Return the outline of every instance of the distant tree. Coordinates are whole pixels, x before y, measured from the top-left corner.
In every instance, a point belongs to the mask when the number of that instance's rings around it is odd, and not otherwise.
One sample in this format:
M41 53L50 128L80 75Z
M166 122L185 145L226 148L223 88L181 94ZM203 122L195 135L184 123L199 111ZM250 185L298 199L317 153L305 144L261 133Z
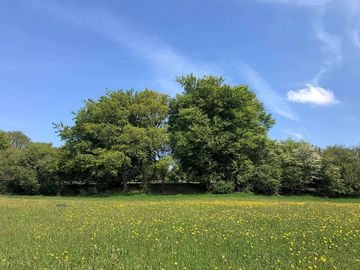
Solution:
M157 179L163 183L165 183L168 179L170 175L172 169L175 165L175 162L171 155L166 155L158 160L154 165L154 169L155 173Z
M360 159L360 145L356 145L358 146L354 146L352 149L352 150L355 154L355 155L359 161Z
M3 193L26 194L32 195L38 193L39 189L39 184L37 180L36 173L30 168L24 166L23 161L23 152L19 149L14 148L10 148L0 153L0 192Z
M329 161L325 156L322 161L322 176L319 180L317 186L317 190L320 194L328 196L337 196L346 195L347 192L344 183L343 178L342 180L341 168L332 163L330 159Z
M191 75L185 77L181 77L177 80L184 89L184 93L176 96L171 103L169 122L169 126L172 150L182 169L190 178L207 184L209 188L217 181L231 181L237 189L244 187L253 174L252 168L262 160L261 152L267 141L267 132L274 122L271 116L265 112L263 105L258 100L255 94L243 85L231 87L225 84L222 78L208 76L199 79Z
M288 140L281 142L282 152L281 158L282 176L281 180L282 192L294 194L301 193L312 193L316 191L316 187L315 186L321 176L321 157L319 149L303 141L299 142L296 142L292 140Z
M259 164L254 168L254 172L251 181L251 189L258 193L269 194L278 194L281 189L281 180L282 176L281 159L282 154L281 144L275 141L269 140L263 150L263 158Z
M343 165L343 170L342 175L346 189L346 195L351 196L360 196L360 161L355 161L357 162L348 163Z
M32 141L26 135L20 131L11 131L7 133L10 141L11 147L19 149L22 149Z
M57 195L60 190L60 184L58 174L58 166L59 160L58 149L53 147L50 143L31 143L25 146L23 151L21 164L26 168L31 169L36 175L37 181L39 184L39 193L46 195Z
M70 178L80 181L88 181L106 185L118 185L121 181L126 192L128 181L138 179L142 176L142 180L146 188L153 175L148 173L156 162L168 152L168 139L166 123L168 115L168 96L149 90L145 90L141 92L130 91L110 91L97 101L87 100L84 107L77 112L74 118L74 126L70 127L60 123L55 126L65 144L62 150L61 168Z
M7 149L11 146L10 143L10 139L7 133L8 132L2 131L0 129L0 151L6 150Z
M23 153L22 149L28 144L30 143L30 139L20 131L12 131L10 132L0 131L0 193L34 194L38 193L39 185L35 173L30 169L23 166Z
M0 153L0 192L19 194L26 194L31 195L39 193L49 195L56 195L59 189L58 174L58 165L57 149L52 147L51 144L41 143L29 143L23 149L13 148L9 148Z
M343 146L330 146L325 149L322 154L323 160L322 168L323 174L323 178L319 185L319 191L325 195L332 196L356 196L360 195L360 159L357 152L356 148L351 149Z

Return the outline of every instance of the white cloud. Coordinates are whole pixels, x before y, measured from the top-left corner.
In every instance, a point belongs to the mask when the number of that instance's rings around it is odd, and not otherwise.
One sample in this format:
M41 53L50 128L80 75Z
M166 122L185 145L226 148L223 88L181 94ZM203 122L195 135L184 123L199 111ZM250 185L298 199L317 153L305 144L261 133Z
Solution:
M335 97L334 93L319 86L318 85L306 84L306 88L297 90L292 90L287 93L288 100L299 103L310 103L316 105L327 105L339 103L339 102Z
M294 120L298 120L299 118L297 114L293 111L287 103L270 85L264 78L249 66L245 64L241 64L238 68L242 76L247 82L250 86L250 88L254 88L260 99L264 102L265 106L269 108L270 111L289 119Z
M172 92L179 87L175 81L176 76L186 75L190 73L199 76L211 74L217 74L221 72L215 66L202 64L191 61L183 55L161 40L140 30L138 26L134 23L129 22L118 14L98 6L94 7L89 6L67 6L56 1L50 1L28 0L32 3L31 8L35 9L39 12L47 14L61 21L85 28L98 33L132 52L135 57L140 57L146 61L156 74L155 80L168 92Z
M314 84L318 84L321 76L333 68L341 63L343 59L342 44L341 39L337 36L326 31L324 23L324 16L327 5L333 0L257 0L259 1L272 3L277 4L286 4L290 5L301 6L314 7L317 18L314 24L314 30L316 38L323 44L321 48L324 53L326 57L322 66L319 71L315 76L313 80ZM353 34L355 42L360 45L360 38L357 34ZM352 0L357 1L359 0Z
M331 2L333 0L257 0L259 1L272 3L279 4L284 4L300 6L318 6L326 4Z

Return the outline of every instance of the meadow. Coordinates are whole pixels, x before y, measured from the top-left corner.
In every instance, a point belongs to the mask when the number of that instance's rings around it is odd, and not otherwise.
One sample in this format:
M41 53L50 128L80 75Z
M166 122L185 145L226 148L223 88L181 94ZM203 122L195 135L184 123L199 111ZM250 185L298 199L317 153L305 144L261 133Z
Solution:
M176 269L360 269L360 199L323 199L312 197L273 197L233 194L229 195L187 195L165 196L145 195L86 198L0 196L0 269L155 269L159 270Z

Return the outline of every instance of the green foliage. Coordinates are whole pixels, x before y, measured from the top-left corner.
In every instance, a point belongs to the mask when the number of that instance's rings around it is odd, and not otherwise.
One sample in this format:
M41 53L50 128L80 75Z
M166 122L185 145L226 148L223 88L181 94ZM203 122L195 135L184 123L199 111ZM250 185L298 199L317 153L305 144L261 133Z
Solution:
M1 131L0 129L0 151L3 151L7 149L11 146L10 143L10 139L7 133L8 132Z
M32 141L25 135L25 134L20 131L10 131L8 132L0 130L0 151L5 150L11 147L13 148L22 149Z
M213 180L210 184L210 191L214 194L229 194L233 192L234 192L235 186L233 182L226 181L222 180L214 179Z
M19 149L22 149L31 142L30 138L20 131L10 131L12 132L7 132L9 140L10 140L11 147Z
M38 193L40 185L36 177L36 173L31 168L24 166L24 154L18 149L9 149L0 154L0 192L3 193L28 194L30 195Z
M169 122L170 139L173 153L183 170L193 179L209 184L214 179L225 180L238 185L239 178L246 174L249 168L243 164L257 164L261 159L261 150L267 142L267 131L274 123L270 115L266 114L263 105L257 100L256 95L245 86L229 86L223 83L223 79L211 76L198 79L191 75L177 79L184 90L184 94L179 94L171 102ZM246 178L239 181L246 182Z
M326 148L323 152L323 175L322 180L319 184L319 190L322 194L330 196L344 196L342 195L356 196L360 195L360 160L357 148L352 149L341 146L334 146Z
M164 183L169 181L169 178L175 165L175 162L172 156L168 155L161 158L154 164L154 168L156 176L157 179Z
M128 90L115 92L111 91L97 101L89 100L85 102L85 106L76 113L74 120L74 126L69 127L59 123L56 127L65 144L62 150L61 169L67 178L77 181L82 181L110 186L122 183L126 191L128 181L142 178L145 187L155 176L154 171L156 162L168 152L168 139L166 121L168 114L168 99L166 95L147 90L136 92Z
M23 156L22 161L22 165L26 168L31 169L35 174L37 180L39 184L39 193L47 195L55 195L59 193L61 187L60 182L58 175L58 163L59 161L58 150L50 144L46 143L29 143L24 149L22 154Z
M41 143L33 143L24 135L20 132L8 132L7 135L12 134L11 136L7 136L8 142L8 147L4 150L0 152L0 192L5 193L26 194L31 195L39 193L43 194L52 195L57 194L59 189L58 168L58 158L57 149L52 147L51 144Z
M10 132L0 131L0 193L34 194L38 193L40 186L35 172L29 167L27 167L24 161L25 157L24 148L30 144L30 139L20 131L12 131Z
M337 166L328 161L324 158L323 161L322 173L322 177L319 182L318 185L318 192L325 195L330 196L344 195L347 193L346 192L342 178L341 171L341 169Z
M253 185L254 189L257 193L273 195L274 194L278 194L280 189L281 184L280 179L281 174L281 170L277 168L275 168L270 164L261 164L255 169L253 181Z
M185 91L171 99L166 95L149 90L137 92L131 90L109 91L97 100L87 100L82 108L74 114L74 123L71 127L59 122L55 127L64 144L59 150L46 143L32 143L28 137L20 131L5 132L0 130L0 192L6 193L54 195L70 191L73 185L85 195L105 191L122 186L125 193L129 182L142 183L143 192L148 192L152 182L200 182L212 193L229 193L235 191L246 191L264 194L296 194L307 193L332 197L345 196L360 196L360 146L349 148L341 146L332 146L322 150L306 142L289 140L279 142L270 140L267 133L274 124L271 114L267 114L262 104L248 87L243 85L233 86L226 85L222 78L211 76L200 78L190 75L176 79Z
M360 162L358 161L356 162L345 164L343 166L343 173L342 177L343 177L346 190L346 194L352 196L360 196Z
M281 158L282 152L281 145L275 141L271 141L269 140L263 150L263 158L261 162L253 170L253 174L251 178L251 188L254 192L264 194L277 194L280 192L281 186L282 169L281 168Z
M297 142L290 140L281 142L282 153L281 158L282 176L281 180L282 192L291 194L306 193L311 193L316 191L315 183L321 178L321 159L320 150L309 144L303 141Z

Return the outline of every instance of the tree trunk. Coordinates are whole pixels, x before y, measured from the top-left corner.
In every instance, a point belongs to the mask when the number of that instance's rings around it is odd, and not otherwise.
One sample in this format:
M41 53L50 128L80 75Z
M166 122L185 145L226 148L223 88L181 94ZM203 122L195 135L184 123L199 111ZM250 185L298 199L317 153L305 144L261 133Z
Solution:
M163 168L160 172L160 174L159 174L161 178L162 187L161 188L161 193L165 193L165 173Z
M123 192L126 193L128 192L128 187L126 175L126 170L125 166L122 166L122 171L121 175L122 173L123 185Z
M129 192L128 191L127 179L123 179L123 192L125 193Z

